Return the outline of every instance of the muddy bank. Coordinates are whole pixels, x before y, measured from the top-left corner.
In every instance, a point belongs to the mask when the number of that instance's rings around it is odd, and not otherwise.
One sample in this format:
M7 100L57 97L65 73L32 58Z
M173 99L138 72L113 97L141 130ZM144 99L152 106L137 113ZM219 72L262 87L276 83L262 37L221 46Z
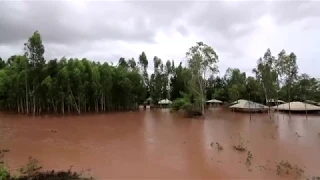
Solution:
M291 115L290 121L287 114L275 114L271 121L267 114L252 114L251 121L248 114L240 113L233 113L229 111L215 110L208 112L204 118L191 119L185 118L180 114L171 113L164 109L145 110L147 111L115 113L103 115L93 115L58 117L29 117L14 115L1 115L0 123L1 145L10 150L5 158L14 170L19 167L31 155L38 160L47 169L64 170L72 166L75 171L90 170L91 175L99 179L110 178L286 178L319 176L320 158L319 154L320 148L320 118L316 116L309 116L307 120L304 115Z

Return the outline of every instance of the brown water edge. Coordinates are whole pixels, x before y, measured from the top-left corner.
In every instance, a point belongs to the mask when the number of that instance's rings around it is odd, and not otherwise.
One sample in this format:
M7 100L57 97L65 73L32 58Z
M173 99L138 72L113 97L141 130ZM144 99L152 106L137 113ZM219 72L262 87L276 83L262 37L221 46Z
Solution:
M90 175L99 179L116 178L125 178L129 179L140 178L181 178L197 179L222 178L293 178L293 174L277 176L276 163L286 159L292 164L296 164L303 168L307 177L319 175L320 159L319 153L320 149L320 116L308 116L307 121L305 115L291 115L291 121L286 114L275 114L272 121L267 114L252 114L251 122L248 114L232 112L218 109L208 112L204 118L190 119L164 109L152 110L148 109L135 112L112 113L103 115L89 115L58 117L51 116L45 117L33 117L3 114L0 115L0 148L10 149L5 158L12 169L16 169L27 162L29 156L36 158L47 169L63 170L73 166L73 170L77 171L90 169ZM253 155L250 172L245 164L248 153L234 150L233 146L239 144L239 133L244 145ZM219 151L216 145L211 146L212 142L218 142L224 149Z

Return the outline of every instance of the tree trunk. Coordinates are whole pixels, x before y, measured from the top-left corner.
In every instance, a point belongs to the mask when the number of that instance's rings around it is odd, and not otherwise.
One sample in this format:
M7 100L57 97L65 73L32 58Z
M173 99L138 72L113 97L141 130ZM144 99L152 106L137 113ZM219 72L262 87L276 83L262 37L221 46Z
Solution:
M103 93L102 96L100 98L100 111L104 112L103 111Z
M306 119L307 121L308 117L306 105L306 99L307 99L305 95L305 104L304 102L305 106L305 111L306 115Z
M36 99L34 93L33 95L33 115L35 115L36 111Z
M21 112L24 113L23 100L23 98L21 98L20 101Z
M18 99L17 101L17 108L19 114L20 112L20 104Z
M25 83L26 95L25 99L26 97L26 113L29 114L29 106L28 95L29 97L28 90L27 76L27 72L25 75L26 76L25 79L26 77Z
M76 108L79 115L81 112L81 99L79 95L78 102L78 106Z
M289 87L287 89L288 98L289 104L289 119L291 119L291 104L290 93L290 89L291 85L289 82Z
M278 92L277 90L276 94L276 98L277 112L277 119L279 119L279 109L278 108L279 104L278 99L279 101Z
M62 96L61 107L62 114L64 114L64 98Z
M249 104L249 108L250 118L250 122L251 120L251 111L250 102ZM251 101L250 92L249 93L249 101Z

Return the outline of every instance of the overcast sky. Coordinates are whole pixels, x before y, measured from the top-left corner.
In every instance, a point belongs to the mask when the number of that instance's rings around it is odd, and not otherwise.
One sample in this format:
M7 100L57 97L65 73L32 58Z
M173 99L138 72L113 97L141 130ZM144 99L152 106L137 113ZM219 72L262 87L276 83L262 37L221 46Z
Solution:
M0 1L0 57L5 59L14 54L19 54L23 52L23 45L36 29L41 33L46 50L45 55L47 59L66 57L86 58L96 61L116 62L122 57L138 59L139 54L144 50L151 64L154 56L160 57L163 61L174 59L177 64L181 61L185 61L185 52L198 41L202 41L215 49L219 56L219 68L222 76L228 67L237 68L250 73L256 64L257 59L269 48L275 57L283 48L289 53L294 52L298 57L299 72L307 73L313 76L320 77L320 62L318 58L320 54L320 2L312 1L205 1L198 2L190 1L108 1L98 1L92 2L80 0L70 1Z

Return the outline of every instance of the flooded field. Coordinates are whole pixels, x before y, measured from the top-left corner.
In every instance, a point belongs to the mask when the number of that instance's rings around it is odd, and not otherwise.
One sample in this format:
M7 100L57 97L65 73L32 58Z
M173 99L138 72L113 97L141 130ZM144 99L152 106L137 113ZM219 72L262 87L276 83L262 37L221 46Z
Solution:
M235 113L224 110L210 110L203 119L188 119L178 114L172 113L167 110L142 110L138 112L114 113L102 115L90 115L63 117L30 117L15 115L0 115L0 147L11 150L4 156L11 169L16 169L27 162L29 156L36 158L46 169L68 169L71 165L73 170L88 170L89 174L97 179L118 178L124 178L128 179L139 178L149 179L153 178L201 178L205 179L214 178L293 178L300 174L300 178L310 178L314 176L320 176L320 116L310 116L306 119L305 115L291 115L291 121L287 114L274 114L271 120L267 114L253 114L250 121L249 114ZM242 147L245 151L237 151L233 146Z

